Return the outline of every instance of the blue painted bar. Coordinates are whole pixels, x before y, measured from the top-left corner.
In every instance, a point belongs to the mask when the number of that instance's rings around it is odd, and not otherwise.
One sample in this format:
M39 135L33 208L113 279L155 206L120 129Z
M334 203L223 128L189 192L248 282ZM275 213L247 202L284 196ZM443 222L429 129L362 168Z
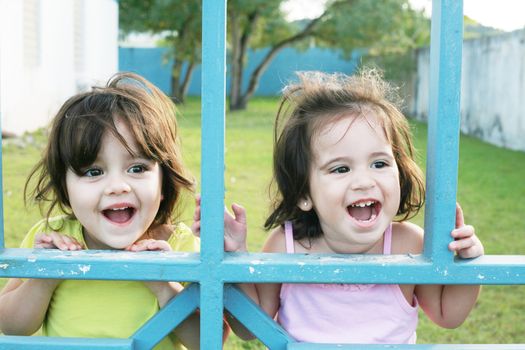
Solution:
M225 128L225 84L226 50L225 44L226 36L226 0L204 0L203 5L203 38L202 59L203 63L202 104L202 136L201 143L202 147L201 160L202 197L201 210L202 215L201 228L201 252L203 261L212 268L222 260L223 250L223 223L224 201L224 162Z
M134 350L144 350L151 349L156 345L167 335L191 314L196 310L199 305L199 285L195 283L185 288L181 293L171 300L132 336L135 345Z
M135 280L193 281L198 281L201 262L197 253L163 252L134 252L98 250L89 250L65 252L53 249L29 249L9 248L0 250L0 278L13 277L33 277L71 279Z
M0 336L0 350L41 350L44 348L48 350L94 350L98 349L119 350L134 350L133 339L120 339L98 338L63 338L53 337L31 336Z
M225 282L240 282L247 281L256 283L273 282L279 283L285 281L295 283L371 283L394 284L467 284L502 285L525 284L525 256L489 255L470 260L460 260L445 266L433 264L422 255L391 255L387 256L377 255L328 255L270 254L241 254L237 255L227 254L222 267L221 274Z
M450 263L453 258L453 253L449 251L447 247L450 240L450 232L454 229L459 150L460 101L463 19L463 0L433 0L432 5L430 64L430 99L428 129L427 165L426 174L427 197L425 212L425 231L424 254L433 261L444 265Z
M250 254L226 253L223 262L213 267L200 262L198 254L160 253L150 252L138 253L98 251L62 252L55 250L42 250L36 254L34 250L24 249L5 249L0 256L0 278L13 277L31 277L72 279L133 280L194 281L203 281L207 283L252 282L370 283L469 284L490 284L495 285L525 284L525 255L487 255L474 259L463 260L459 258L445 266L433 263L423 255L319 255L254 253Z
M201 300L200 298L201 312L200 316L201 334L200 345L201 349L213 349L218 350L222 349L223 321L223 285L219 277L214 277L212 273L205 281L201 282Z
M349 345L337 344L322 344L300 343L292 343L294 344L289 344L287 349L292 350L327 350L331 349L344 350L357 350L361 349L368 350L391 349L414 350L455 350L459 349L466 350L525 350L525 344L419 344L397 345L378 345L356 344Z
M200 344L202 349L218 350L222 349L223 306L223 286L221 276L216 271L220 267L223 256L224 196L225 104L226 90L225 82L226 64L226 0L204 0L202 15L202 102L201 177L202 181L201 222L201 260L205 271L200 275L201 291L201 340Z
M261 309L248 297L234 285L229 284L225 285L224 296L224 306L231 314L245 326L262 342L270 349L275 350L286 350L289 343L295 342L287 332Z

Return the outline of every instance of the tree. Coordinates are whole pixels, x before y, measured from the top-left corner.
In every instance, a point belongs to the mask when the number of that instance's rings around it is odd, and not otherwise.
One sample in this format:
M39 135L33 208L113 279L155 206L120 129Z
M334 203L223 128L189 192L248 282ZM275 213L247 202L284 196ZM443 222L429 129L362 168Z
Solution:
M301 26L286 22L279 8L282 1L272 0L230 0L231 5L228 11L232 57L231 64L230 110L245 109L249 100L255 92L262 75L275 56L284 48L302 42L309 38L320 46L340 48L344 55L350 55L352 51L358 48L368 48L369 54L378 55L390 52L405 52L409 48L414 47L419 37L415 31L414 23L424 18L421 12L412 10L408 0L384 0L379 2L374 0L332 0L327 2L324 13ZM266 46L269 50L250 76L248 87L243 91L241 87L244 71L244 64L248 48L257 48Z
M355 48L367 48L370 55L378 55L395 52L404 52L415 45L418 39L416 28L421 28L414 25L424 15L411 9L409 0L328 0L323 13L318 17L311 20L294 23L288 22L280 8L284 0L228 0L228 33L231 82L229 91L230 99L230 110L245 109L249 100L256 91L261 77L271 62L281 50L292 45L305 47L308 42L321 46L341 49L344 55L350 55ZM172 48L171 52L174 62L172 73L172 89L174 97L181 101L184 99L194 66L200 62L201 36L201 0L120 0L120 25L123 33L138 32L160 33L165 35L164 44ZM248 51L265 48L266 52L262 60L250 74L248 86L243 90L242 82L246 73L245 66ZM183 75L183 62L187 62L187 68Z
M171 48L166 59L173 59L173 64L171 72L171 79L172 97L179 102L184 102L195 66L201 61L201 1L197 0L119 0L119 22L121 33L125 35L136 32L141 33L162 34L162 45Z

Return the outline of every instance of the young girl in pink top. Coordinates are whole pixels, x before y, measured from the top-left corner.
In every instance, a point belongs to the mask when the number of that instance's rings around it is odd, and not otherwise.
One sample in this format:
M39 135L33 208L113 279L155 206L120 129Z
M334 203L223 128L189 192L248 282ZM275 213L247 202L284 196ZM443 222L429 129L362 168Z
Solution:
M424 202L424 184L422 174L413 158L414 151L408 122L395 104L388 98L393 89L373 71L365 71L353 77L307 72L299 75L300 83L286 87L276 122L276 141L274 147L274 180L277 188L273 210L264 227L273 229L262 251L278 253L420 254L423 247L423 229L407 220L417 214ZM274 317L298 341L324 343L415 343L419 307L438 325L449 328L457 327L465 320L477 299L481 287L470 285L412 285L284 284L245 284L240 287L272 317ZM464 225L462 211L458 205L456 213L456 228L451 233L449 248L463 258L473 258L483 254L484 249L472 226ZM225 215L225 250L230 251L246 251L246 229L244 208L233 205L234 216ZM232 322L233 329L240 335L248 337L243 327ZM197 208L193 229L198 232L200 212Z

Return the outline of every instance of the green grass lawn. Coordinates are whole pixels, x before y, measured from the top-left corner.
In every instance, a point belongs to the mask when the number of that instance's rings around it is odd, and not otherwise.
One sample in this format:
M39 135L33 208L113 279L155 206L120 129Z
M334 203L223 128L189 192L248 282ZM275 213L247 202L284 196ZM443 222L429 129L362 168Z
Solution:
M462 135L461 142L458 195L465 213L466 222L474 225L485 246L486 254L525 254L525 221L522 216L525 211L525 184L523 180L525 173L525 153L505 150ZM271 174L272 141L273 137L272 125L277 106L277 99L253 99L247 111L231 113L227 115L225 189L226 203L236 202L242 204L248 211L249 246L252 251L259 251L267 235L262 226L268 212L268 187ZM525 286L485 286L476 306L468 320L459 328L454 330L446 330L433 325L422 313L418 334L418 343L525 343ZM37 161L45 138L40 132L24 138L24 146L10 141L3 147L5 238L7 247L17 247L27 230L41 217L37 208L25 208L22 197L24 181L32 165ZM200 161L200 113L198 100L190 99L186 105L181 107L182 116L179 120L186 163L198 178ZM426 128L424 124L413 122L413 126L416 143L423 167L426 144ZM226 349L264 349L262 345L256 341L244 343L233 336L228 340ZM193 209L193 202L188 197L186 208L180 217L190 225ZM423 222L421 215L413 220L422 226Z

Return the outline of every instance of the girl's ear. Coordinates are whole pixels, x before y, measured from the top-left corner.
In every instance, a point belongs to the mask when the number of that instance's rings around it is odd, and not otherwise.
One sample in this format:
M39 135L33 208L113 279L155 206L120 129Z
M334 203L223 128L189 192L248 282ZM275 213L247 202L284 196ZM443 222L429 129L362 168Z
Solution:
M298 208L306 212L311 210L313 208L313 204L309 196L307 195L305 196L300 198L297 204Z

